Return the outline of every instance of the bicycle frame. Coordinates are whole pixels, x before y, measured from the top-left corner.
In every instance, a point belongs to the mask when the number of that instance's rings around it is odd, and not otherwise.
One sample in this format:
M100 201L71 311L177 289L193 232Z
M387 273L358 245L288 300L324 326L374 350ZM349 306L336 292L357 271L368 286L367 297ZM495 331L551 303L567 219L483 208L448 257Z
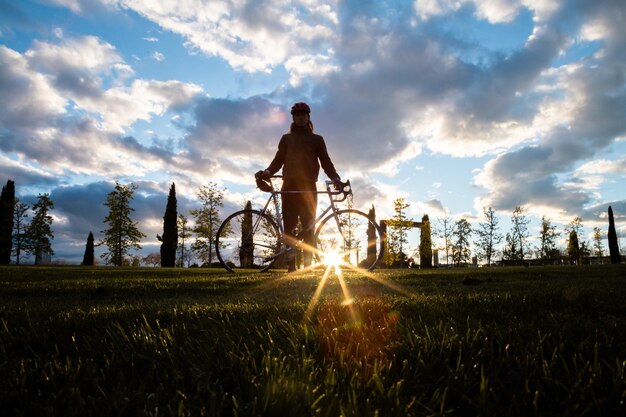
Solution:
M282 176L272 176L269 180L273 190L264 207L259 211L263 214L267 214L269 205L272 202L276 211L276 217L280 234L284 239L285 233L284 225L282 219L282 213L278 196L284 194L310 193L314 192L317 194L326 194L329 198L330 205L323 210L316 218L316 219L306 226L300 233L304 231L314 230L316 225L331 211L340 232L342 228L337 215L338 210L336 203L344 201L353 193L349 181L342 183L342 190L332 191L329 187L334 183L331 181L325 181L326 187L326 191L284 191L275 189L274 183L272 181L273 178L282 178ZM339 199L333 199L333 196L342 195L343 193L343 197ZM285 249L271 257L276 257L283 253ZM258 226L258 223L253 226ZM259 217L258 222L261 218Z

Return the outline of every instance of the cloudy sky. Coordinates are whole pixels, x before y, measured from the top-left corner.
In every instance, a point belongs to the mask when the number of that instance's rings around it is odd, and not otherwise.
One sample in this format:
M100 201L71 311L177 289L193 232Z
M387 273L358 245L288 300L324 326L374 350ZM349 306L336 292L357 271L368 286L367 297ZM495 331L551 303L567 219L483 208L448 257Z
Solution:
M54 202L55 258L80 262L89 230L100 238L106 209L103 204L115 181L136 183L135 216L146 235L143 253L156 252L169 183L176 182L180 213L196 206L196 189L212 180L226 189L224 213L264 196L254 188L252 173L267 166L290 122L289 107L295 101L309 101L317 133L324 135L330 155L342 177L352 179L357 207L375 206L380 219L392 214L393 200L402 197L410 203L410 215L417 220L425 213L436 221L446 209L453 218L465 217L475 225L485 207L494 207L505 233L514 207L523 205L532 221L530 233L537 235L538 221L544 214L561 227L577 216L583 217L587 241L594 225L606 230L606 208L612 204L622 233L626 235L626 6L625 0L177 0L0 0L0 182L15 179L19 199L30 202L39 193L49 193Z

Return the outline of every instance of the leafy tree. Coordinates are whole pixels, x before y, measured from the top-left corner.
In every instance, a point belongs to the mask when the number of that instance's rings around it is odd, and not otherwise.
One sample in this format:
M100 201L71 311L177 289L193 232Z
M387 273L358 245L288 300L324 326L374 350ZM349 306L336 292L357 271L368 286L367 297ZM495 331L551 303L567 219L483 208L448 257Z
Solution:
M494 259L497 251L496 247L502 240L502 235L499 233L498 220L493 209L490 207L487 209L483 208L484 221L479 223L478 227L475 231L477 235L477 239L474 243L477 249L476 256L481 260L485 260L487 265L491 265L492 259Z
M82 265L87 266L93 266L95 262L94 261L94 237L92 232L90 232L87 241L84 255L82 263Z
M123 185L116 182L114 190L108 194L105 204L110 210L104 221L109 227L101 232L104 236L103 240L98 244L107 246L108 250L100 256L109 264L116 266L120 266L124 265L124 260L131 249L141 249L140 240L146 235L139 230L136 222L131 219L130 215L134 210L130 205L136 188L135 184Z
M545 216L542 216L542 222L540 232L540 245L538 249L539 253L539 258L545 261L552 258L555 253L557 240L560 234L556 229L557 229L556 225L552 225L551 220Z
M582 218L577 216L569 223L566 227L567 232L575 231L578 237L579 236L580 236L583 229L583 223Z
M149 265L155 267L159 265L163 266L162 257L161 253L158 253L154 252L156 253L151 253L143 257L142 260L145 265Z
M571 230L569 233L569 238L567 250L568 255L571 263L580 264L580 249L576 230Z
M604 250L602 241L601 230L599 227L594 227L593 232L593 247L594 253L593 251L594 256L600 258L604 256Z
M519 240L514 236L510 233L507 233L505 237L505 246L503 249L503 259L515 262L521 261L520 255L520 251L518 246Z
M16 264L19 265L21 261L21 254L25 249L28 242L26 234L27 222L29 206L16 199L14 208L13 247L13 253L16 258Z
M404 198L399 198L394 201L394 216L388 221L388 225L392 228L388 235L388 247L389 257L387 262L389 266L396 261L403 261L402 257L404 246L408 241L407 238L407 231L412 225L413 221L407 218L406 211L409 205Z
M420 260L420 268L432 268L432 246L431 227L428 215L424 215L422 218L420 234L420 244L419 248Z
M453 262L458 266L465 262L469 262L471 254L470 247L470 238L472 231L471 225L466 219L462 218L455 222L452 233L453 242L452 245L452 254Z
M620 264L620 254L618 240L614 220L613 209L609 205L608 211L609 225L607 239L608 237L608 243L611 261L612 264Z
M0 196L0 264L9 264L11 259L13 239L14 216L15 202L16 204L15 193L15 186L14 181L8 180L5 186L3 186Z
M189 221L187 217L183 214L179 214L177 219L178 239L178 249L180 253L178 263L180 267L184 267L186 259L188 264L190 259L189 260L188 250L186 244L187 239L192 236L191 230L188 225Z
M512 225L511 234L511 239L516 239L516 247L519 252L518 259L523 261L525 257L526 253L525 248L526 250L527 241L530 235L528 231L528 227L529 221L524 213L524 209L518 205L513 212L511 220Z
M175 184L172 182L169 192L166 209L164 216L163 230L163 234L161 239L162 243L160 249L160 261L162 267L174 267L176 262L176 252L178 244L177 215L177 201L176 197Z
M54 253L51 246L51 242L54 238L51 226L53 221L53 217L49 215L49 211L54 208L54 204L47 194L39 194L37 200L32 207L33 217L25 232L27 239L27 244L25 248L26 252L35 256L35 265L40 264L46 255L51 257Z
M211 265L213 260L215 239L217 231L221 223L219 215L219 208L223 206L223 199L224 197L223 190L218 189L216 183L211 182L206 186L202 186L199 190L197 194L202 207L198 209L191 210L190 213L195 217L195 225L194 232L196 235L196 239L192 246L192 250L197 253L202 262Z

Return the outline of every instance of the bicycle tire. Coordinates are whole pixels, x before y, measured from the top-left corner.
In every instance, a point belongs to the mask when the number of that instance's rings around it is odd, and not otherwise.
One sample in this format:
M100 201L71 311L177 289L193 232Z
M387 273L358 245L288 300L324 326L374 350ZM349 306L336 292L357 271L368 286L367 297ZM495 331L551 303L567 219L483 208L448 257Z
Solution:
M240 210L227 217L222 223L217 231L215 243L217 257L222 266L229 272L236 272L240 270L255 270L259 272L265 272L275 263L274 255L279 251L281 238L280 231L273 218L268 215L257 210ZM248 224L244 225L247 220Z
M342 254L343 263L353 268L362 268L371 271L382 261L384 245L381 228L363 212L353 209L338 210L336 214L339 218L339 223L344 223L341 234L335 218L335 214L331 214L323 219L316 230L315 237L317 245L316 260L323 263L324 253L335 250ZM337 248L338 241L342 242L341 247ZM364 247L361 242L369 242Z

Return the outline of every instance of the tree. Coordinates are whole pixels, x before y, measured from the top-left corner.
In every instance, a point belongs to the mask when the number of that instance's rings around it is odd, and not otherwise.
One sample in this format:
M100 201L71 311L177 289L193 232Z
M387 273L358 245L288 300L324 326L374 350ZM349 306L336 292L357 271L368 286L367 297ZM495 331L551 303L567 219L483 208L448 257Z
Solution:
M54 238L51 226L53 221L53 217L49 215L49 211L54 208L54 204L47 194L39 194L37 200L32 207L33 217L25 232L27 240L27 244L24 251L35 256L35 265L39 264L48 256L52 256L54 253L51 246L51 242Z
M520 255L520 251L518 245L518 239L510 233L507 233L505 237L505 246L502 253L503 259L515 262L521 261Z
M446 264L449 264L450 255L452 244L452 233L454 226L451 219L449 215L449 211L446 209L444 212L444 217L441 219L439 219L440 229L440 236L443 237L444 243L444 248L446 255Z
M604 255L604 250L602 242L601 229L598 227L594 227L593 232L593 248L594 252L593 253L595 257L602 258Z
M567 232L575 231L578 237L579 236L580 236L583 229L583 223L582 218L577 216L570 222L566 228Z
M15 186L14 181L8 180L5 186L3 186L0 196L0 264L10 264L13 240L14 214L15 202Z
M607 237L611 261L612 264L620 264L620 254L617 235L615 225L613 211L610 205L608 211L609 224L608 233Z
M388 236L388 248L389 254L388 265L392 264L396 261L400 261L402 267L403 259L403 253L404 245L408 242L407 237L407 231L412 225L413 221L408 219L406 215L406 210L409 206L409 205L404 198L399 198L394 201L394 216L388 221L388 225L392 228Z
M83 258L82 265L87 266L93 266L94 264L94 237L92 232L89 232L89 233L85 249L84 257Z
M202 186L199 190L197 194L202 207L198 209L191 210L190 213L194 216L196 225L193 232L196 234L196 239L192 246L192 250L197 253L202 262L210 266L213 260L214 248L216 234L221 222L218 209L223 206L223 190L217 189L217 184L211 182L206 186Z
M569 238L567 250L568 255L571 263L580 264L580 249L576 230L571 230L569 233Z
M14 208L13 247L13 253L16 258L16 264L19 265L21 261L21 253L25 250L28 241L26 234L27 222L29 206L16 199Z
M176 197L175 184L172 182L169 192L166 209L163 219L164 219L163 228L163 234L161 239L162 243L160 249L160 259L162 267L175 267L176 259L176 252L178 244L177 209L177 201Z
M469 262L471 254L470 247L470 238L472 231L471 226L467 220L461 217L454 225L452 233L453 240L452 247L452 255L453 261L458 267L464 262Z
M162 256L161 253L158 253L154 252L156 253L151 253L143 257L142 260L145 265L149 265L155 267L159 265L163 266Z
M367 255L364 267L369 267L377 258L377 244L376 246L377 231L374 225L377 223L375 209L373 204L371 208L368 212L368 217L370 221L368 224L367 233L366 231L368 242Z
M481 260L485 260L487 265L491 265L492 260L496 255L496 247L502 240L502 235L499 233L498 220L495 216L495 211L490 207L487 209L483 208L484 221L479 223L478 227L475 231L477 235L477 239L474 243L477 249L476 256Z
M420 231L420 244L419 248L420 260L420 268L432 268L432 246L431 227L428 215L424 215L422 219Z
M247 211L242 219L241 230L241 245L239 251L240 264L242 268L252 268L254 260L253 254L254 250L253 234L251 233L253 226L252 211ZM252 206L250 201L247 201L243 210L252 210Z
M180 267L184 267L186 259L189 264L188 252L186 244L187 239L191 237L192 235L191 231L188 225L189 221L187 217L183 214L179 214L177 219L178 239L178 247L180 254L178 263Z
M524 260L525 256L526 243L529 237L528 227L529 221L526 217L524 213L524 209L518 205L513 212L511 220L512 225L511 234L511 239L516 239L516 246L519 253L518 258L522 261Z
M122 266L125 258L131 249L141 249L140 240L146 235L139 230L136 222L132 220L130 216L134 209L130 206L136 186L132 183L125 185L115 182L115 189L108 194L105 204L110 210L104 221L109 227L101 232L104 236L103 240L98 244L107 246L108 250L100 256L109 264L116 266Z
M552 225L551 220L545 216L542 216L542 222L540 232L540 245L538 249L539 253L539 258L545 261L552 258L554 256L556 249L556 243L558 238L561 234L555 229L557 229L556 225Z

